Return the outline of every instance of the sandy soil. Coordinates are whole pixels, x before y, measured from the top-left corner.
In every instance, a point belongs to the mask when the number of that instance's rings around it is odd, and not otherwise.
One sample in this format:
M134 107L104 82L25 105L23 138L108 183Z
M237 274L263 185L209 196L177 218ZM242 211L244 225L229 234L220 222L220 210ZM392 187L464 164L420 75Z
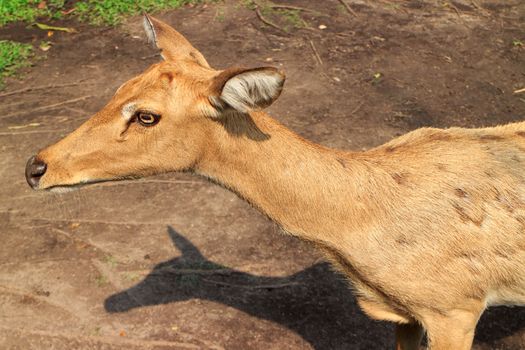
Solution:
M360 311L341 276L334 274L313 248L279 232L278 228L234 195L199 178L177 173L133 182L106 183L63 195L36 193L27 186L23 175L26 159L41 148L63 137L104 105L118 86L158 59L144 41L140 18L133 18L119 28L96 28L69 22L79 30L78 34L55 33L51 50L20 80L11 80L0 96L0 238L0 349L393 349L392 325L370 320ZM215 67L222 68L232 65L275 65L287 71L287 81L283 95L269 112L304 137L328 146L354 150L367 149L420 126L487 126L525 119L525 94L512 94L525 83L525 48L516 41L525 42L525 4L521 0L435 1L348 1L358 16L347 13L337 0L318 1L288 0L288 4L317 10L301 14L309 28L281 31L261 23L254 12L232 0L214 5L191 7L158 15L184 33ZM521 308L493 308L484 315L478 328L474 349L525 349L525 310ZM46 34L19 24L0 29L0 37L38 43ZM273 20L283 28L288 22L278 17ZM14 93L30 86L44 89Z

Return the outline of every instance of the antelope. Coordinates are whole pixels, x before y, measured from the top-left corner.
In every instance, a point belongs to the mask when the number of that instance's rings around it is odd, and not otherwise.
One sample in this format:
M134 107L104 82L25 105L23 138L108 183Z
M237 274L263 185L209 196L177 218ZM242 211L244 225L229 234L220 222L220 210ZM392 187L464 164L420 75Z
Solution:
M418 349L425 331L429 349L471 349L477 321L484 310L491 305L525 304L525 122L478 129L451 128L447 129L422 128L367 151L354 152L331 149L303 139L262 111L279 97L285 80L284 73L273 67L212 69L202 55L178 31L161 21L145 14L144 25L148 38L161 52L163 60L121 86L106 106L69 135L30 158L26 166L26 178L32 188L40 190L62 190L96 182L134 178L175 171L188 171L205 177L235 192L273 220L287 233L312 243L349 279L359 305L373 319L395 322L397 350Z

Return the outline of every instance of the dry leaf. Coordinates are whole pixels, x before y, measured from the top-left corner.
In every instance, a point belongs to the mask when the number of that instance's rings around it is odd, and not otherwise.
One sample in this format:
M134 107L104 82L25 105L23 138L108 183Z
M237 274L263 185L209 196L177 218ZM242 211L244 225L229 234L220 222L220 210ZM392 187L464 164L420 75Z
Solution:
M71 229L75 229L79 227L80 225L80 223L76 222L72 223L71 222L70 227Z
M74 28L68 27L62 27L52 26L41 23L35 23L38 28L43 30L52 31L65 31L63 32L73 33L77 32Z
M64 10L60 12L64 15L67 15L75 11L76 9L77 8L72 8L68 10Z
M40 126L40 123L28 123L30 124L20 125L10 126L7 128L13 130L20 129L28 127L35 127Z
M45 52L49 50L51 48L51 44L50 42L46 42L44 41L39 44L39 49Z

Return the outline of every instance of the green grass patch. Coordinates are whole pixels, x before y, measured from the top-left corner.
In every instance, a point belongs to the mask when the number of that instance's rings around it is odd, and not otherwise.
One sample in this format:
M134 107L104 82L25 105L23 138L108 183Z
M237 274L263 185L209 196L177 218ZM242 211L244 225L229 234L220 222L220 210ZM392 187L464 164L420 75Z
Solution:
M98 287L103 287L109 284L109 280L106 276L102 275L100 275L95 278L95 282Z
M114 256L110 255L106 255L104 258L104 262L110 266L111 268L115 268L118 264L118 262L116 258Z
M296 29L309 27L308 23L301 17L301 10L290 8L291 9L284 8L280 8L279 5L267 0L260 0L257 2L253 0L241 0L241 4L251 10L259 10L266 20L272 24L287 32L294 28Z
M204 2L201 0L88 0L76 3L76 13L81 19L96 25L103 24L115 25L121 22L125 16L139 14L143 12L152 12L163 9L173 8L177 8L187 4Z
M304 28L308 27L308 25L300 15L300 11L298 10L290 10L284 9L282 10L276 10L277 13L283 18L286 23L285 29L288 31L290 30L290 25L294 28Z
M34 50L30 44L24 44L16 42L4 40L0 40L0 88L3 88L4 82L4 78L6 77L15 75L19 69L29 66L30 62L29 60Z
M63 17L61 11L64 7L65 0L48 0L45 7L38 9L40 1L36 0L0 0L0 27L10 22L20 21L29 22L34 22L39 17L46 17L56 19Z
M39 6L41 0L0 0L0 27L10 22L21 21L32 23L38 18L57 19L64 17L63 10L65 14L74 9L68 16L74 16L95 25L117 25L127 16L139 14L143 12L152 12L164 9L177 8L187 4L198 4L207 0L93 0L77 1L73 6L65 4L65 0L47 0L44 6Z

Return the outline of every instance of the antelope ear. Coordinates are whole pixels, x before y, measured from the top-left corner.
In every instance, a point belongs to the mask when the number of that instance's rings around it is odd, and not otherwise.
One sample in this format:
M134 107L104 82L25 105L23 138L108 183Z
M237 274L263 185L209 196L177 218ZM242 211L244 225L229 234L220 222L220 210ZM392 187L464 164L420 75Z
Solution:
M145 14L143 21L143 25L149 42L155 45L155 47L161 50L161 54L164 59L169 61L184 60L192 60L209 69L209 65L203 55L198 50L194 48L186 38L169 25L155 18Z
M253 69L239 68L231 68L223 71L214 78L212 89L214 90L210 99L213 105L219 109L224 109L229 107L243 113L264 108L272 104L279 96L282 90L285 79L284 73L272 67L262 67Z

